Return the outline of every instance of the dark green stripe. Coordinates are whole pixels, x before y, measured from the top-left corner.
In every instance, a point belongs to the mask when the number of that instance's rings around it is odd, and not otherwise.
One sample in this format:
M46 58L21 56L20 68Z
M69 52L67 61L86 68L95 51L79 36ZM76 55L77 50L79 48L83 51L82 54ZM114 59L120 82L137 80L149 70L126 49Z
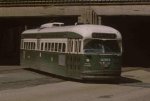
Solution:
M80 38L81 40L82 36L77 33L71 32L53 32L51 33L32 33L26 34L22 34L22 38Z

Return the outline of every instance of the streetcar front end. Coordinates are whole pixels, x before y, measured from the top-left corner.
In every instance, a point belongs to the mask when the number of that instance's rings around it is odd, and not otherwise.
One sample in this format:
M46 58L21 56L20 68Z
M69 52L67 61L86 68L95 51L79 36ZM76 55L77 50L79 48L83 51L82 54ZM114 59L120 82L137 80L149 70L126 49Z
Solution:
M104 38L97 38L85 39L84 42L84 49L83 47L84 53L82 75L81 75L83 79L94 80L112 79L119 79L121 75L121 64L122 48L121 39L113 38L108 37L108 38L103 35Z
M85 79L93 80L108 79L119 79L121 75L121 56L117 55L85 55L84 58L84 63L83 68L84 68L82 72L82 78Z

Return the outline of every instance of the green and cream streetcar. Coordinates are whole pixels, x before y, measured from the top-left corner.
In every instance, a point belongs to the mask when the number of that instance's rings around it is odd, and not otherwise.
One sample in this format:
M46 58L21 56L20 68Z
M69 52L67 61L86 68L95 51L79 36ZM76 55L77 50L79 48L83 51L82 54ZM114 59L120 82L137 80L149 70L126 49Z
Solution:
M21 65L28 68L31 68L58 75L65 77L73 78L78 79L85 79L96 80L116 78L116 79L120 77L121 73L121 65L122 45L121 36L119 32L113 28L107 26L97 25L92 25L88 24L82 25L64 26L64 24L62 23L46 23L48 24L41 25L41 27L36 29L32 29L24 31L21 36Z

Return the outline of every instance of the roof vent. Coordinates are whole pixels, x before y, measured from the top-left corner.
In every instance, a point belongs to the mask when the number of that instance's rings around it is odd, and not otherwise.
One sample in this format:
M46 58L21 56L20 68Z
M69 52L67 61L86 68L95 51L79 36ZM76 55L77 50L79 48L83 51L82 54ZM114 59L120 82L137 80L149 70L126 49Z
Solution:
M40 28L49 28L57 26L64 26L64 23L56 22L52 23L47 23L40 26Z

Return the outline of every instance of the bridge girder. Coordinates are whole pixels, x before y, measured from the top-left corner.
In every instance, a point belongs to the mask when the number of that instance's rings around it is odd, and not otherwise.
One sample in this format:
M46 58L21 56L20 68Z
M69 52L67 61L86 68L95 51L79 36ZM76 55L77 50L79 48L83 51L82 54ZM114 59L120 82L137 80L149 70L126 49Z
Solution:
M149 16L150 14L150 6L148 5L110 5L106 6L106 5L104 6L56 6L38 7L1 7L0 10L0 17L22 17L43 16L74 16L78 16L82 15L85 10L90 8L91 9L95 11L97 15L102 16L100 15L106 16L123 15L130 15Z

